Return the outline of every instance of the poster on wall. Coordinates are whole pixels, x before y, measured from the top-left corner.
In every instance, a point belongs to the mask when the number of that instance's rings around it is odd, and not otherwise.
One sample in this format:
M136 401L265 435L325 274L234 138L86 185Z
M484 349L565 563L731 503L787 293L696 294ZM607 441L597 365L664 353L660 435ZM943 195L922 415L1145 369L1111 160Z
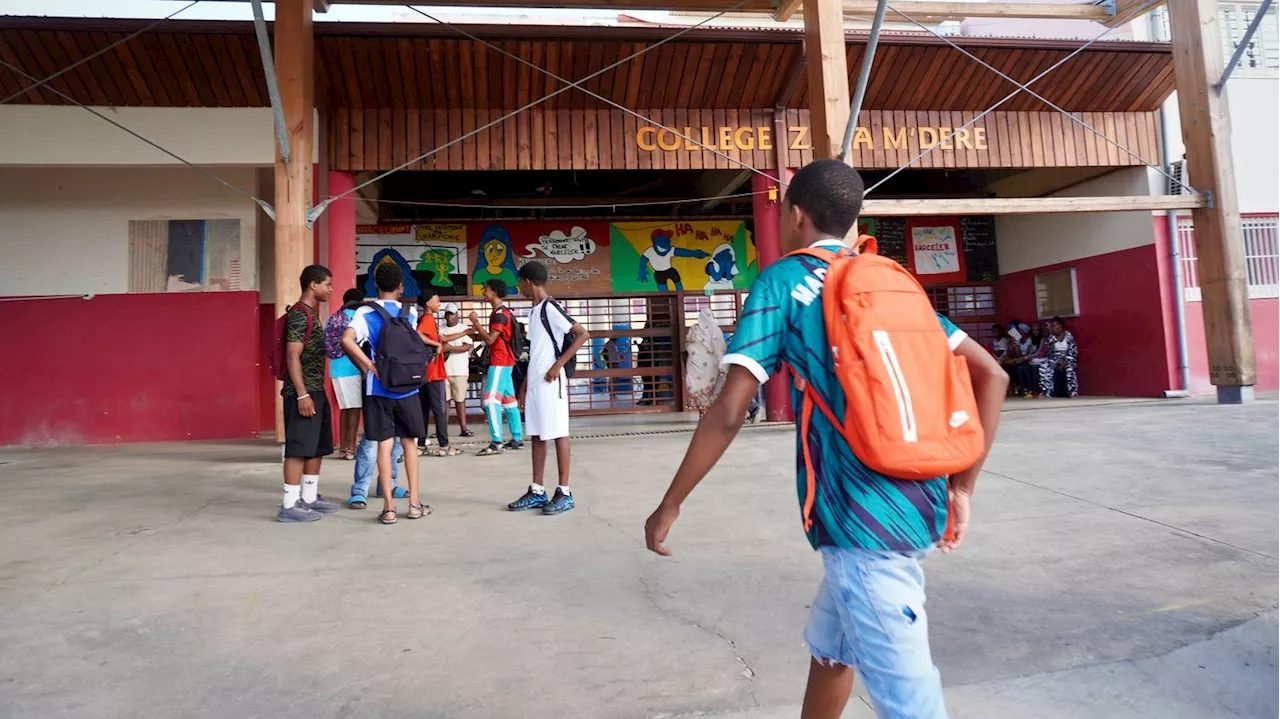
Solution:
M746 289L755 278L757 269L756 251L753 240L743 221L618 222L610 224L612 291L632 293L649 291Z
M908 267L924 283L963 282L967 279L965 271L959 223L955 219L924 218L908 220L907 226L909 242Z
M608 293L610 287L609 274L610 245L607 224L600 222L566 221L494 221L468 224L469 254L473 266L468 294L480 295L484 282L491 279L501 279L508 285L508 295L517 294L517 270L526 263L536 260L547 266L553 291L560 294Z
M236 291L242 289L241 246L241 220L146 220L129 222L129 292Z
M465 225L450 225L379 225L357 226L357 268L356 287L363 289L367 298L377 296L372 271L380 264L390 262L399 265L405 278L403 297L415 298L427 287L443 295L457 294L456 289L466 285L465 262ZM452 270L455 265L462 270Z

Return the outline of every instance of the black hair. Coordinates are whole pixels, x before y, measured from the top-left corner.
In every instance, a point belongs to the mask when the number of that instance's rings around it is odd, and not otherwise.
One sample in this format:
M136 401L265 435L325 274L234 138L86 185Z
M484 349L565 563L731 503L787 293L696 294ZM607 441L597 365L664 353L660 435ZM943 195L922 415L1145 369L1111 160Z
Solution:
M425 307L432 297L438 296L437 292L429 290L423 290L417 299L417 304L422 307Z
M1051 325L1055 323L1061 325L1065 328L1065 323L1062 317L1058 316L1054 316L1050 321Z
M342 300L344 305L360 302L364 300L364 292L361 290L356 288L352 288L345 291Z
M522 266L519 270L518 274L521 279L527 280L535 286L543 286L548 282L549 274L547 267L543 263L536 261L530 261Z
M313 283L320 283L332 277L331 273L326 267L319 265L308 265L302 272L300 276L300 287L303 292L307 291Z
M506 282L503 280L494 278L486 280L484 286L491 290L500 297L506 297L508 288Z
M849 233L861 211L864 192L864 184L857 171L845 163L835 160L817 160L803 167L793 176L785 195L785 201L805 212L810 218L818 231L832 237L843 238Z
M378 265L375 270L375 282L377 289L381 292L394 292L403 282L403 273L399 265L393 262L387 262Z

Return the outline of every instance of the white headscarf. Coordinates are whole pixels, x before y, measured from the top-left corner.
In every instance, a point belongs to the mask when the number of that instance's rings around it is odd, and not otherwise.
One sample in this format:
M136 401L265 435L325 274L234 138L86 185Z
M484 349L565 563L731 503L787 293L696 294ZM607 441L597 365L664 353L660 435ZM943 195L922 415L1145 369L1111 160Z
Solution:
M689 355L687 370L687 386L690 391L696 391L714 385L717 380L720 363L727 349L722 330L709 306L700 310L697 323L687 333L687 348Z

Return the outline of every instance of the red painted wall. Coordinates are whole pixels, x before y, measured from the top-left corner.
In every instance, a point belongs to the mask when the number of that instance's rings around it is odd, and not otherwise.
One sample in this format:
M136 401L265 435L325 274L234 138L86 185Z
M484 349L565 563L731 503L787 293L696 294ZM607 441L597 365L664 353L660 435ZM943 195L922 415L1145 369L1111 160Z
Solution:
M1078 368L1081 393L1088 395L1134 396L1160 396L1168 387L1168 354L1157 244L1140 247L1004 275L1000 277L999 288L1002 316L1030 322L1036 317L1034 277L1038 273L1072 267L1076 269L1081 316L1065 320L1079 343L1080 359Z
M1280 388L1280 349L1280 299L1270 298L1250 300L1258 374L1258 383L1255 387L1255 391L1274 391ZM1210 384L1202 307L1201 302L1187 302L1185 312L1192 391L1197 394L1211 394L1217 390Z
M259 399L255 389L259 375L259 316L257 292L197 292L187 293L99 295L93 299L45 299L5 302L8 335L32 340L21 351L4 353L1 374L11 380L0 394L0 445L51 445L256 437L259 424Z

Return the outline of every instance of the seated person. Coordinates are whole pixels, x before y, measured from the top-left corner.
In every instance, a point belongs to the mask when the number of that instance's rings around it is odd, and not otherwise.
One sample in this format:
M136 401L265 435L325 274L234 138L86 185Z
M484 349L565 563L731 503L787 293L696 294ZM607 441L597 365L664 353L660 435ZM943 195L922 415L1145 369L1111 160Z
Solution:
M1019 381L1019 370L1022 353L1018 342L1005 325L997 323L992 326L994 337L990 349L996 359L1005 370L1010 378L1007 394L1011 396L1022 396L1025 390Z
M1068 395L1073 398L1078 396L1078 380L1076 370L1078 358L1078 349L1073 334L1065 328L1063 320L1059 317L1054 317L1050 323L1050 330L1043 346L1044 361L1038 365L1040 397L1051 397L1054 389L1054 372L1059 369L1064 373Z

